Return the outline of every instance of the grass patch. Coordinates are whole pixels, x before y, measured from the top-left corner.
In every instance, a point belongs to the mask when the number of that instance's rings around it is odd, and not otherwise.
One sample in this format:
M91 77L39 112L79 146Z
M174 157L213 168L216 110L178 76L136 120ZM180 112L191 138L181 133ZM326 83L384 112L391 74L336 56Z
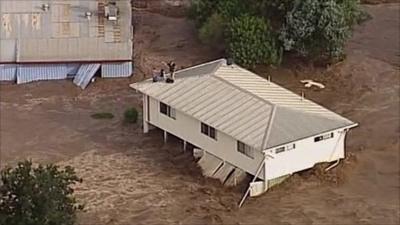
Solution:
M92 118L97 119L110 119L114 118L114 115L112 113L106 112L102 112L98 113L95 113L91 115Z
M129 109L125 110L124 114L124 118L125 122L132 123L136 123L137 121L138 116L138 112L136 108L132 107L133 108L127 108Z

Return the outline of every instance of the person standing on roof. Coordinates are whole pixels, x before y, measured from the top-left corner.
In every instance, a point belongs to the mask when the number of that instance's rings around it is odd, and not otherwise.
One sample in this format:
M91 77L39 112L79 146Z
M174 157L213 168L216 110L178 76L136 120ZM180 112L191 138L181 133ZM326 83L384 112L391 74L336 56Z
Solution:
M169 70L169 79L167 79L167 82L172 83L174 82L174 77L176 68L176 64L172 61L171 61L167 63L163 62L164 64L168 66Z
M164 69L162 69L161 68L160 73L159 75L161 79L164 79L165 75Z
M157 82L158 80L158 72L154 66L153 69L153 73L152 78L153 76L153 82Z

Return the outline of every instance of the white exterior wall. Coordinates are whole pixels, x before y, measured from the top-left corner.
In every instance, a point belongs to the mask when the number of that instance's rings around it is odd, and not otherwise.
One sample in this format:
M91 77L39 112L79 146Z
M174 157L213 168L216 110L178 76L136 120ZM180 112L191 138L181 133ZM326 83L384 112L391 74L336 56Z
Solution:
M253 175L255 175L260 164L264 158L264 153L254 149L254 159L250 158L243 154L237 151L237 141L232 137L217 130L217 141L201 133L201 122L181 112L176 110L176 119L173 119L159 112L159 101L150 97L148 118L145 116L149 123L166 131L201 148L210 153ZM280 145L264 152L274 158L266 157L266 162L265 167L267 180L272 179L304 170L312 167L319 162L329 162L344 158L345 136L344 128L332 131L287 144L283 145L284 146L295 144L296 148L279 153L275 153L275 149L282 146ZM324 140L318 142L314 142L314 137L334 132L334 137ZM144 97L143 111L147 113L147 98ZM259 178L264 179L265 172L263 168L259 174Z
M258 150L254 150L254 159L251 158L237 151L237 141L233 138L217 130L217 141L201 133L201 122L177 110L176 111L176 118L175 120L159 112L159 101L150 97L149 106L149 123L195 145L229 163L251 174L255 175L256 172L261 163L264 158L264 154ZM263 172L258 176L263 179ZM145 110L146 105L144 102L143 106Z
M274 158L267 157L266 164L266 175L268 180L310 168L312 168L316 163L323 162L329 162L344 158L345 140L346 133L342 129L338 130L332 131L294 142L288 145L295 143L296 147L295 149L285 151L280 153L275 153L275 147L265 152ZM334 137L329 139L318 141L320 142L314 142L314 138L321 135L325 134L334 132Z

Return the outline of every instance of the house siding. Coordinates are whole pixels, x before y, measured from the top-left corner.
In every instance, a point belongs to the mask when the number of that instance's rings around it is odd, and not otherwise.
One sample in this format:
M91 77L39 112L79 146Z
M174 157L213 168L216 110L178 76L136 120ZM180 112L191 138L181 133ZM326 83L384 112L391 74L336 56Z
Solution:
M254 157L253 159L237 151L237 140L217 130L217 140L214 139L201 133L201 122L177 110L176 111L176 119L173 119L159 112L159 101L150 97L149 100L149 123L166 131L180 138L189 142L231 164L251 174L255 175L258 168L264 157L263 153L257 150L254 150ZM263 180L263 172L258 176ZM145 103L143 107L146 107Z
M279 153L275 153L275 149L281 147L280 145L265 152L274 158L267 157L266 166L267 175L266 176L268 180L276 178L285 175L290 174L313 167L316 163L323 162L331 162L345 157L344 156L345 139L346 133L341 129L336 130L311 137L287 144L282 146L287 146L294 143L296 145L295 149L289 150ZM314 138L321 135L330 133L334 132L334 137L329 139L318 141L320 142L314 142Z
M159 101L150 97L148 106L149 114L149 123L166 131L201 148L210 153L253 175L255 175L260 164L264 158L264 153L254 149L254 159L251 158L237 151L237 140L230 136L222 132L217 130L217 141L201 133L201 122L196 119L177 110L176 111L176 119L173 119L159 112ZM300 171L311 168L316 164L322 162L330 162L344 158L345 137L346 135L343 128L320 134L307 138L283 145L284 146L295 144L296 148L279 153L275 153L275 149L282 146L277 146L264 152L274 158L268 157L264 168L260 173L258 177L264 180L264 175L269 180ZM314 137L334 132L334 137L324 140L318 142L314 142Z

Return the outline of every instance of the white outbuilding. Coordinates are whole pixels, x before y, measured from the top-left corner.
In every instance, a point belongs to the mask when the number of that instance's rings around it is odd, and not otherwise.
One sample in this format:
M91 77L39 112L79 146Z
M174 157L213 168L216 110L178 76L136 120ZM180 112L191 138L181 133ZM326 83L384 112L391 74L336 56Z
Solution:
M217 158L225 164L238 168L258 178L261 182L253 182L254 189L260 189L259 183L263 185L262 192L268 188L271 181L312 167L317 163L337 161L345 157L345 137L350 128L356 127L357 124L331 111L237 65L228 63L226 59L221 59L175 72L175 83L168 83L162 81L155 82L151 79L129 85L143 94L143 122L144 132L148 132L150 127L157 127L165 131L165 136L171 134L201 149L208 155Z

